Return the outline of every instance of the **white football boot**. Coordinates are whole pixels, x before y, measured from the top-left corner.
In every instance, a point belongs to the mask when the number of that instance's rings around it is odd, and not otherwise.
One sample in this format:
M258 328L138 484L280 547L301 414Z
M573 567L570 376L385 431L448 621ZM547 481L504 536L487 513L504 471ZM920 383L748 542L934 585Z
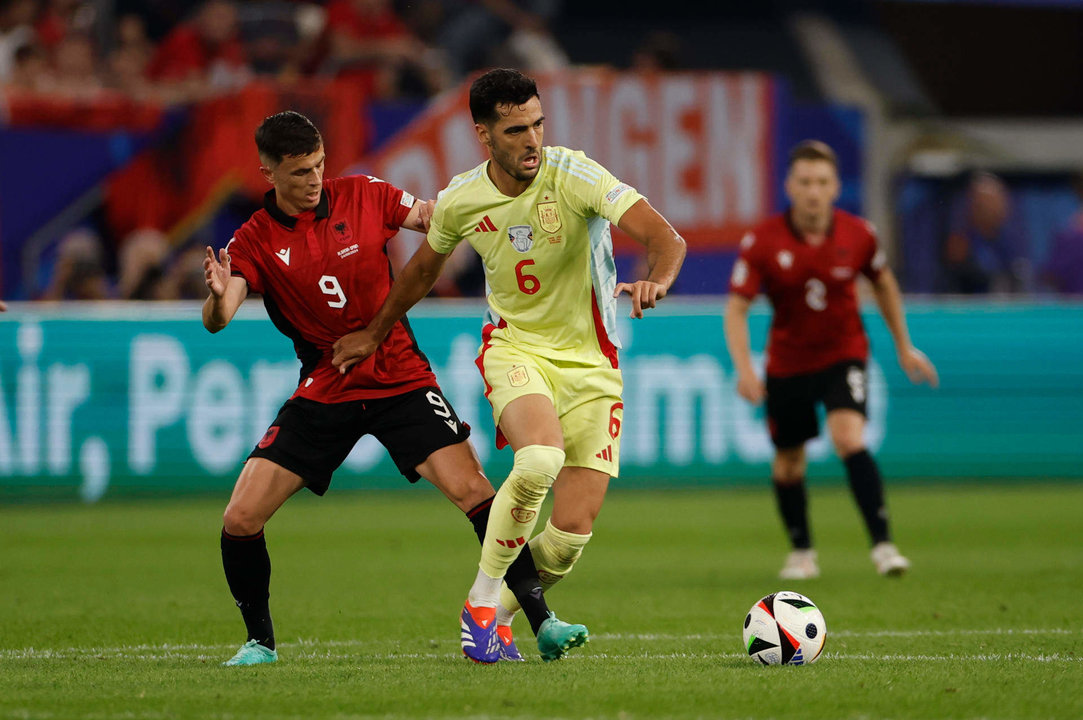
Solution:
M813 579L819 577L820 572L817 562L817 552L813 549L795 549L788 554L785 564L779 573L779 578L785 580L798 580Z
M896 546L890 542L880 542L875 545L870 552L870 556L879 574L884 576L897 577L902 575L910 568L911 564L909 560L900 554Z

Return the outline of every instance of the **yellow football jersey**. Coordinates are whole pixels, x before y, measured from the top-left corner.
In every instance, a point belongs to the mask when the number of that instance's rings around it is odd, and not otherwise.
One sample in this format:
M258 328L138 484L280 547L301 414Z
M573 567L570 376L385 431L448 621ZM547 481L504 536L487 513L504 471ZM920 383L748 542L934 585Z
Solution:
M544 147L539 172L525 192L514 198L502 194L487 175L488 161L456 177L439 194L427 239L433 250L449 254L462 239L468 240L483 260L487 286L489 332L491 336L553 360L598 364L608 357L615 365L619 340L616 334L615 268L609 222L618 222L624 212L643 196L581 152L561 147Z

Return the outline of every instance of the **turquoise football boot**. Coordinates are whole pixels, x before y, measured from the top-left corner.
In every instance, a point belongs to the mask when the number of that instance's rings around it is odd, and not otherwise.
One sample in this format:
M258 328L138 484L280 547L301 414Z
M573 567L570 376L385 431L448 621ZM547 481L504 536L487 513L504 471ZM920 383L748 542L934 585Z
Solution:
M276 662L278 658L277 651L269 649L259 644L257 640L253 639L246 642L231 659L223 663L224 666L232 666L253 665Z
M537 636L538 647L543 660L547 662L559 659L569 650L583 645L589 641L589 633L587 628L580 624L569 624L558 619L553 612L549 612L549 617L542 623Z

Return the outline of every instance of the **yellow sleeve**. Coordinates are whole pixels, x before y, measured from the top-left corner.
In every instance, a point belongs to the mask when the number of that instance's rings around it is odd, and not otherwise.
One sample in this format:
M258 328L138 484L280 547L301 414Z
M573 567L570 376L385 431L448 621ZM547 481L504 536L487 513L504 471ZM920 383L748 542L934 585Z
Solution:
M565 200L584 217L600 216L614 224L618 223L623 214L643 196L631 186L622 182L602 166L579 151L567 153L560 161L564 185Z
M445 255L451 253L464 237L457 232L459 224L457 214L454 210L454 204L445 192L441 192L438 197L427 235L427 240L431 248L437 252Z

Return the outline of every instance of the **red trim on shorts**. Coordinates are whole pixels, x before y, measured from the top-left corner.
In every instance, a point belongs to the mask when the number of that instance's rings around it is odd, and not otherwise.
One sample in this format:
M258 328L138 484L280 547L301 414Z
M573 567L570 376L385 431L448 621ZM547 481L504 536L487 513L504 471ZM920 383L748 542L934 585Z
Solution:
M609 360L614 369L618 369L618 353L617 349L610 340L605 330L598 305L596 294L592 288L592 312L596 334L600 348L603 353Z
M507 323L502 317L496 327L491 323L487 323L483 328L482 335L483 345L481 351L475 361L475 363L481 373L485 388L484 396L488 400L492 388L485 378L484 365L484 357L485 353L491 346L491 337L492 333L495 329L507 327ZM497 425L495 443L497 449L502 449L509 444L506 438Z
M491 323L486 323L483 328L482 333L483 346L478 356L474 361L481 374L485 387L484 396L488 399L492 389L485 377L484 368L484 357L485 353L491 346L491 337L493 330L498 328ZM502 318L499 327L505 327L506 323Z

